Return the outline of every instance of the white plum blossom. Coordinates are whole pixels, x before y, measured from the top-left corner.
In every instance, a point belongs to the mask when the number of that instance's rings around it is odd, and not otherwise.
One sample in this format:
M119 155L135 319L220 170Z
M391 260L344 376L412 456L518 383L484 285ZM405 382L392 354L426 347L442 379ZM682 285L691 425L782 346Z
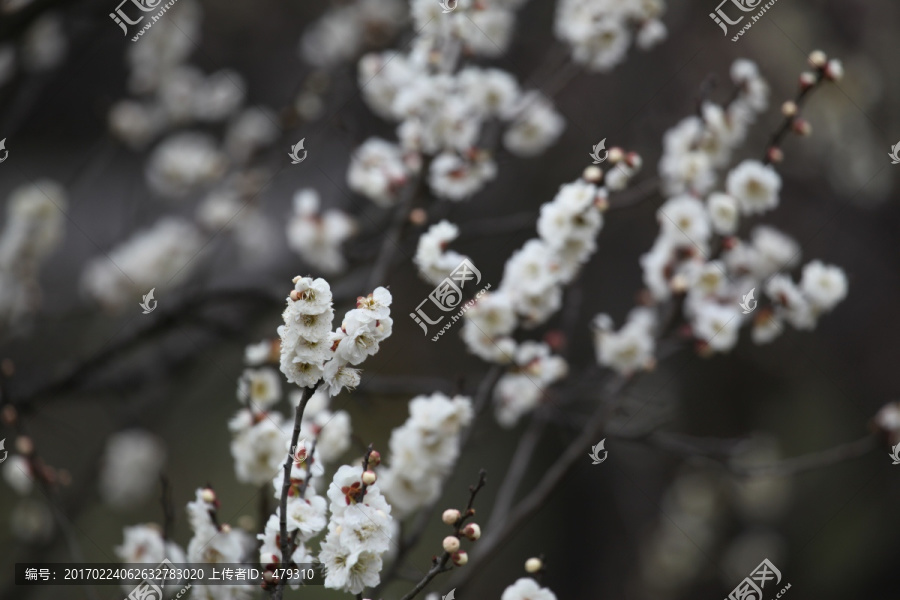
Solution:
M709 216L710 221L715 232L720 235L730 235L736 232L739 221L739 209L737 201L729 195L717 192L709 195L706 206Z
M465 157L452 152L443 152L434 158L429 169L429 184L437 196L457 201L465 199L483 188L485 184L496 176L496 166L491 158L483 153Z
M630 45L634 30L638 30L638 46L645 51L665 39L667 30L659 19L664 9L663 0L637 0L563 0L558 4L554 26L556 37L571 46L573 59L594 71L607 72L623 61Z
M239 401L250 406L256 412L267 410L280 400L282 395L281 382L277 372L269 367L259 369L246 369L238 381L238 387L237 396Z
M839 267L826 265L817 259L803 266L802 276L800 286L805 296L816 310L825 312L831 310L846 297L848 285L846 275Z
M342 244L356 232L357 226L355 220L341 210L335 209L320 212L320 199L318 193L311 189L303 189L296 193L293 200L294 212L293 216L287 224L287 238L289 247L293 250L312 266L328 274L339 273L347 267L342 251Z
M234 564L241 563L253 546L251 537L241 529L217 525L213 517L217 509L217 502L211 490L197 489L195 499L187 505L188 519L193 535L188 544L185 563ZM242 584L230 585L229 584L210 586L192 585L191 596L211 600L223 598L230 600L248 600L253 597L253 590Z
M513 427L523 415L533 411L538 405L543 397L547 387L563 378L568 372L568 365L562 357L552 355L550 349L546 344L526 340L517 348L514 359L514 368L505 373L498 381L494 393L495 415L499 424L507 428Z
M459 453L458 441L461 431L471 423L473 413L470 398L459 396L451 398L443 394L437 393L430 396L418 396L410 401L410 416L403 425L393 430L389 444L390 450L389 467L383 468L378 481L396 516L401 518L433 501L438 497L444 479L454 464Z
M771 166L767 166L757 161L748 160L743 162L730 172L727 179L727 191L729 195L736 199L743 214L748 215L763 213L778 206L781 183L781 178Z
M550 100L537 92L529 92L522 97L512 111L516 118L504 134L503 141L505 148L518 156L529 157L538 155L555 142L562 132L565 126L565 120L554 108Z
M555 594L547 588L543 588L533 579L529 577L525 577L519 579L513 584L506 588L501 596L501 600L556 600Z
M692 322L693 331L696 338L712 351L723 352L730 350L736 345L742 320L741 311L737 305L723 305L713 302L704 302L696 307L696 314Z
M365 196L380 206L385 207L393 205L398 200L398 191L408 182L409 170L404 161L403 152L399 146L378 138L371 138L356 149L352 157L347 176L348 185L352 190Z
M153 524L126 526L123 531L123 541L122 545L115 547L113 552L125 563L149 563L158 564L167 559L175 563L184 562L184 551L172 541L164 540L160 528Z
M449 276L467 257L452 250L447 250L447 245L459 236L459 230L457 226L443 219L432 226L420 236L413 261L418 269L420 276L428 282L436 285Z
M81 286L85 293L106 308L119 311L126 305L140 300L140 295L154 288L158 290L176 286L187 279L193 271L198 253L203 249L204 241L200 231L190 222L177 217L164 217L150 228L138 232L129 240L116 247L104 256L96 257L89 262L82 275Z
M117 433L110 437L106 445L100 477L100 492L105 503L119 510L127 509L147 499L156 489L159 474L166 460L166 449L164 443L158 437L143 430L132 429Z
M239 411L229 424L234 436L231 443L231 452L235 462L236 477L241 482L257 485L261 485L271 480L283 465L285 454L284 450L290 426L284 422L283 416L279 412L255 413L255 409Z
M654 364L656 317L652 310L644 308L637 308L630 313L626 322L620 330L614 332L612 318L605 314L600 314L594 317L594 343L598 364L612 368L622 375L630 375L638 371L651 368Z
M34 487L34 478L31 467L27 458L20 455L15 454L8 456L2 467L3 476L8 485L17 493L22 496L28 495Z
M224 175L227 164L227 160L217 147L213 139L203 134L195 133L180 133L161 142L154 150L148 162L146 175L149 186L163 196L171 198L183 198L198 188L212 184Z

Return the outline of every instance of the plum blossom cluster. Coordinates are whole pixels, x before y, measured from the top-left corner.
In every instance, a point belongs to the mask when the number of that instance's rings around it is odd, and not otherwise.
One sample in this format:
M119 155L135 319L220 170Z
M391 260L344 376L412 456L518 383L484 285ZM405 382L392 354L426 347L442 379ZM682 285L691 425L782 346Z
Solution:
M665 40L668 31L660 18L665 8L664 0L562 0L558 3L554 26L556 37L571 47L573 60L593 71L608 72L625 59L633 38L640 49L648 50Z
M192 271L191 264L197 264L194 260L205 244L202 234L192 222L178 217L164 217L148 229L137 232L131 239L124 242L103 256L98 256L89 262L82 273L81 286L85 295L109 310L118 311L133 301L138 291L176 286L188 278Z
M247 347L246 360L248 366L238 380L237 397L243 407L228 423L232 433L231 452L235 462L235 470L238 481L258 486L275 479L277 493L281 490L279 478L285 455L290 445L290 425L275 407L283 396L281 375L271 364L280 361L280 343L266 340ZM316 443L316 457L321 458L322 464L337 460L349 447L352 430L349 415L344 411L329 411L329 395L321 388L309 400L301 424L301 439ZM299 404L299 391L290 393L290 404L295 407ZM306 479L302 470L296 476Z
M761 76L755 63L745 59L738 59L731 66L731 78L736 88L731 100L725 107L707 100L702 103L699 117L695 115L686 118L666 133L663 139L663 155L658 166L664 193L674 195L687 192L704 195L710 192L717 183L717 170L729 165L733 151L744 142L748 129L768 106L769 85ZM757 174L751 171L735 176L744 179Z
M428 183L438 197L457 201L469 198L495 177L497 169L488 145L482 138L496 136L504 125L503 143L510 152L522 156L535 156L554 143L564 128L564 120L554 109L551 101L538 92L523 92L512 75L499 69L468 66L455 72L456 58L434 53L440 48L426 30L413 41L411 50L405 54L394 51L366 55L359 62L359 78L366 102L380 116L400 123L397 128L398 145L378 138L369 139L354 154L348 173L349 187L382 205L392 205L409 178L418 173L424 156L432 157L428 164ZM445 16L468 20L464 11ZM440 9L438 3L428 2L429 7Z
M342 252L342 244L356 232L357 224L353 218L339 209L320 210L320 196L315 190L307 188L297 192L293 199L294 214L287 224L287 238L289 247L311 266L327 274L341 273L346 267L346 261Z
M396 33L399 27L405 23L407 16L405 3L400 0L352 0L329 9L313 24L304 32L299 45L299 53L306 62L323 69L334 67L354 58L366 47L381 45Z
M0 87L11 81L19 70L31 73L37 73L50 70L60 65L65 58L69 43L63 27L64 21L62 15L53 11L48 11L34 19L25 29L19 39L18 45L11 42L0 43ZM5 2L0 8L0 14L15 14L30 4L30 0L14 2Z
M384 554L391 548L392 538L396 533L392 509L376 483L377 477L373 468L378 465L379 455L373 451L367 454L364 467L344 465L337 470L328 489L329 509L328 533L322 543L318 557L325 571L325 587L359 595L366 587L379 585Z
M326 280L299 276L294 278L295 286L287 300L287 307L283 314L284 324L278 328L281 344L281 370L288 381L302 387L312 387L323 378L330 396L336 395L344 388L353 389L360 381L359 370L353 367L378 352L381 342L391 335L393 322L390 316L391 293L381 286L366 297L358 297L356 308L346 313L340 327L331 332L333 313L331 288Z
M46 179L15 189L9 198L6 210L7 216L6 223L0 235L0 332L38 308L40 301L40 290L37 278L42 262L58 247L64 232L64 212L67 206L65 190L58 184Z
M517 346L512 363L507 371L498 381L494 391L495 418L502 427L512 428L521 417L537 408L545 393L546 388L565 377L568 372L568 365L562 357L552 355L549 347L544 343L525 341Z
M193 563L215 564L228 563L232 564L243 563L251 557L255 547L253 537L242 529L232 527L226 523L220 523L217 513L219 506L217 495L211 488L196 489L195 500L187 504L188 521L193 535L188 544L186 554L186 562ZM251 587L243 584L205 586L193 584L191 597L206 600L248 600L253 597L255 590Z
M420 275L425 281L437 285L451 274L468 257L452 250L447 249L448 244L459 236L459 229L456 225L442 219L440 222L433 225L419 238L416 252L413 261L418 269Z
M468 54L492 57L498 56L505 52L511 39L515 24L515 11L524 4L524 0L460 0L448 4L454 9L449 12L444 11L440 3L428 0L410 0L410 9L415 30L434 47L443 48L454 43L459 44L462 50Z
M468 427L474 417L471 401L468 397L456 396L451 398L439 392L428 396L417 396L409 402L409 417L405 423L392 431L389 443L390 453L389 466L383 469L379 479L383 492L393 507L397 517L401 518L435 501L439 496L443 482L459 456L459 437L463 428Z
M793 238L768 225L753 225L747 241L735 235L742 221L768 212L779 206L782 179L771 164L780 153L776 145L767 153L767 161L745 160L728 172L723 190L716 190L717 169L728 164L732 150L744 138L751 113L766 108L767 87L753 63L741 59L732 66L732 77L738 85L733 102L724 110L708 102L703 105L705 119L689 118L667 134L660 170L669 197L656 212L660 230L651 250L640 258L649 307L676 299L701 353L727 352L737 344L741 326L753 322L752 338L757 344L772 341L783 331L785 323L803 331L814 328L820 316L832 310L847 295L847 277L840 268L814 260L804 266L799 284L782 272L799 266L801 247ZM634 310L621 330L614 332L609 315L599 315L594 320L597 361L624 374L653 367L656 331L654 309L642 307ZM765 304L754 316L748 316L756 307L755 300L749 305L757 288L764 296ZM783 112L796 132L795 106ZM679 162L684 160L683 152L691 154L693 163ZM821 67L820 78L827 78L827 67Z

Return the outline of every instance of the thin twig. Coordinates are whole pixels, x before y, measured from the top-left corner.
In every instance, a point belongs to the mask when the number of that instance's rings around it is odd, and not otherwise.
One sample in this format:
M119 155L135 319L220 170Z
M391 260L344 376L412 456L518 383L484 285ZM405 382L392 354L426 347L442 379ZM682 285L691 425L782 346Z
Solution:
M310 388L304 388L301 399L295 411L295 417L291 440L290 450L284 464L284 473L280 501L280 542L282 558L281 565L288 565L293 551L292 545L287 533L287 501L291 483L291 473L294 460L294 450L297 445L301 429L303 414L309 400L318 388L321 382ZM272 596L273 600L281 600L287 578L279 578Z

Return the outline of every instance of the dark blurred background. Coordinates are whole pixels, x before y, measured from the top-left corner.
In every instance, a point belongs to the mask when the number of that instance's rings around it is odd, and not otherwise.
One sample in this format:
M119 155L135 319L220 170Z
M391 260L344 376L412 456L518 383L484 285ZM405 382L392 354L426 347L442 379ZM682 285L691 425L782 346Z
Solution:
M323 117L287 129L281 143L263 159L276 175L258 199L261 212L277 226L263 244L271 253L263 264L241 265L229 236L216 236L199 272L180 288L157 294L161 310L144 318L135 305L119 315L99 311L78 291L84 264L164 214L193 215L198 198L170 202L156 197L144 182L143 165L150 150L131 151L109 137L107 122L110 106L127 95L124 51L131 43L109 19L110 2L36 2L14 15L0 15L0 44L14 41L46 9L59 13L67 43L64 59L54 69L17 75L0 89L0 133L11 156L0 168L0 200L30 181L51 177L64 185L68 198L65 239L40 269L40 311L4 334L0 355L15 363L5 387L12 402L42 391L22 408L22 419L45 461L72 474L54 502L72 513L73 530L40 542L15 538L9 522L20 497L0 484L0 589L10 598L82 598L84 588L11 588L12 563L25 559L69 562L67 535L77 538L88 561L110 562L125 525L163 520L157 494L124 512L106 507L97 494L97 463L110 434L136 426L162 437L177 516L173 538L184 546L190 537L183 508L199 486L212 483L220 494L223 520L259 526L255 489L235 481L227 421L236 410L235 389L246 345L275 334L288 281L303 267L287 249L282 224L296 189L315 187L325 203L355 213L370 228L348 248L351 264L338 314L362 290L385 214L348 191L344 183L350 150L371 134L391 138L393 126L374 117L357 94L355 60L333 69ZM466 236L467 226L508 215L533 213L586 166L586 151L601 137L642 154L645 166L637 182L654 178L664 132L694 110L699 87L712 73L720 83L712 97L727 99L728 67L737 56L754 60L771 86L770 106L735 159L759 158L780 120L778 105L793 96L808 53L817 47L844 61L846 78L817 92L805 110L814 135L786 143L781 206L764 219L801 242L804 261L816 258L842 266L850 281L849 297L812 332L791 331L769 346L752 345L745 331L735 352L703 360L687 351L674 354L627 392L627 400L661 416L663 430L714 440L751 440L763 462L824 450L865 436L874 413L900 395L900 322L895 314L900 291L898 177L886 154L900 138L900 4L886 0L780 1L735 44L709 22L714 0L678 0L667 5L668 41L648 53L634 50L611 74L579 73L553 96L568 128L551 150L534 159L501 159L498 178L471 200L441 208L464 232L454 247L473 258L488 282L499 282L505 258L535 233L531 225ZM495 598L520 575L526 558L544 553L549 569L543 581L560 598L723 598L765 556L778 566L796 598L893 600L900 590L900 467L891 466L887 447L792 476L739 484L718 461L674 453L645 442L609 438L610 460L598 467L580 461L548 503L458 595L462 598ZM454 334L432 345L404 315L430 290L406 259L388 274L397 314L387 349L365 364L364 386L335 402L351 414L355 437L385 447L391 428L403 423L411 393L395 393L395 387L472 391L487 369ZM207 73L230 67L246 79L248 105L289 106L312 69L297 56L299 36L327 7L316 3L260 1L203 2L202 36L189 61ZM581 297L567 300L567 315L585 324L566 350L573 374L595 363L588 322L598 311L621 322L642 286L638 257L653 243L660 195L607 214L597 253L585 269ZM478 427L439 506L460 505L480 466L490 473L483 500L488 507L525 425L507 432L487 418ZM560 45L552 36L553 1L531 0L521 11L512 47L495 63L529 84L543 57ZM553 426L544 435L522 487L533 485L574 435ZM305 135L310 155L305 169L284 169L287 147ZM428 531L415 562L425 568L444 534L438 523ZM247 295L210 300L205 294L214 289L240 289ZM336 592L304 590L308 598L338 597ZM413 256L416 235L402 243L402 254ZM103 587L101 598L119 598L119 588ZM395 585L385 597L399 597L407 590Z

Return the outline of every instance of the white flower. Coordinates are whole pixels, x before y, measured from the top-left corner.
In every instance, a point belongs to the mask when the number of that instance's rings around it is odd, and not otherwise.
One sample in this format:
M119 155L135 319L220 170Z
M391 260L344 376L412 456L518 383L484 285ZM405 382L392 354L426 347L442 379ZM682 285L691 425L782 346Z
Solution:
M235 460L236 477L241 482L257 485L261 485L271 480L282 466L286 458L285 446L288 436L289 427L284 423L282 415L276 411L260 416L257 422L249 427L238 431L231 443L231 453Z
M248 345L245 349L245 361L248 365L257 366L269 361L272 351L272 342L269 340L264 340L255 344Z
M166 197L177 198L185 197L199 187L211 184L225 174L226 159L216 147L215 142L207 135L196 133L180 133L167 138L156 147L149 159L146 174L149 185L158 193Z
M755 228L751 233L752 242L754 251L752 271L759 279L764 279L781 270L793 268L797 263L800 257L800 247L797 242L785 234L772 227L762 225Z
M748 106L752 111L761 112L768 107L769 86L761 76L755 63L745 59L738 59L732 64L731 71L732 80L741 87L742 92L739 100Z
M739 209L737 201L729 195L721 193L714 193L709 195L706 206L713 228L717 234L724 235L731 235L736 231L739 219Z
M848 288L847 277L839 267L826 265L819 260L815 260L805 265L802 272L800 286L805 296L815 308L821 311L830 311L846 297Z
M318 194L313 189L304 189L297 192L294 197L294 215L287 225L288 246L313 266L327 273L336 273L344 270L347 265L340 248L345 240L354 234L357 226L355 220L340 210L333 209L323 212L319 210L320 202Z
M252 107L244 110L230 123L224 139L224 147L227 152L235 161L245 162L259 150L264 148L278 139L279 130L277 116L269 109L262 107Z
M389 505L387 511L364 504L357 503L350 506L343 513L339 524L341 529L338 538L342 546L349 548L356 552L369 552L381 554L387 551L391 545L391 525L392 521Z
M287 531L292 532L299 531L300 539L304 541L309 540L325 528L327 524L326 514L327 510L327 502L322 496L313 496L309 499L292 497L288 499L286 515Z
M519 86L515 78L508 73L499 69L483 69L470 66L462 69L457 76L458 84L463 95L469 99L482 112L487 115L503 117L511 113L520 94Z
M513 584L505 589L500 600L556 600L555 594L547 588L541 588L539 584L533 579L528 577L522 577Z
M378 352L379 348L379 341L371 324L361 322L353 318L344 320L341 329L344 335L340 340L335 353L341 360L357 366L368 357Z
M344 361L335 357L327 363L323 373L329 396L335 396L339 394L341 390L345 388L349 390L355 389L360 384L360 370L351 367Z
M429 184L437 196L457 201L464 199L479 191L485 184L496 176L497 169L495 164L486 153L481 153L468 160L454 152L443 152L434 158L429 168Z
M20 495L25 496L29 494L33 488L34 480L28 460L24 457L20 455L10 455L3 465L3 476L7 483L14 491Z
M517 115L515 120L507 130L503 137L504 146L511 152L519 156L529 157L538 155L555 142L565 127L565 120L554 108L550 100L537 92L529 92L520 98L516 107L512 112Z
M184 552L173 542L163 540L160 529L153 524L124 527L123 535L124 539L122 545L115 547L113 552L125 563L148 563L159 564L165 559L178 563L184 561Z
M816 315L807 299L790 277L782 274L775 274L767 283L765 292L773 301L777 308L776 314L782 317L796 329L805 330L814 329L816 322Z
M350 416L346 411L339 411L335 413L326 410L316 413L310 414L308 421L306 417L309 412L310 405L308 403L301 431L301 436L312 439L316 438L316 454L324 464L335 461L350 447L352 430Z
M407 169L404 163L401 149L397 146L379 138L370 138L354 152L348 171L347 178L349 188L367 197L380 206L387 207L393 205L398 199L398 191L407 181Z
M781 186L781 179L777 172L771 167L754 160L746 160L733 169L727 177L727 192L738 201L743 214L757 214L765 212L774 208L778 205Z
M702 254L706 254L709 239L712 233L709 218L701 201L687 195L671 198L660 207L657 213L657 219L660 223L661 235L676 245L681 246L696 246Z
M341 545L331 534L322 544L318 558L322 564L326 574L325 583L326 588L344 591L354 594L359 594L367 587L376 587L380 582L379 574L382 568L382 560L379 555L371 552L355 552Z
M108 121L110 130L113 135L133 149L142 149L158 134L164 123L164 117L158 108L150 106L131 100L122 100L113 105L109 112Z
M654 332L656 321L653 311L649 309L634 309L625 324L618 332L612 330L613 325L611 317L602 313L594 318L594 342L598 363L611 368L624 375L629 375L639 370L649 368L654 362L655 343Z
M357 309L351 311L355 320L367 324L372 323L389 318L390 312L390 306L392 302L392 294L385 288L380 286L367 296L362 296L357 298Z
M111 310L120 310L126 305L139 300L135 288L145 292L155 287L158 294L161 289L176 286L188 278L199 261L195 260L203 247L204 241L199 231L191 222L175 217L165 217L148 229L140 231L129 240L116 247L105 256L100 256L90 261L82 275L81 285L87 295Z
M500 425L505 428L513 428L522 416L531 412L537 407L543 395L543 391L534 380L525 374L505 374L497 383L494 390L495 417Z
M642 25L637 34L636 43L639 48L643 50L648 50L662 42L667 38L668 34L667 28L661 20L655 19L651 19Z
M242 402L247 403L257 411L263 411L271 407L282 398L281 381L276 371L270 368L246 369L238 382L237 398Z
M328 282L321 278L318 278L314 280L310 277L299 277L295 279L294 291L296 292L297 299L290 304L291 310L303 314L314 315L323 313L331 307L332 293Z
M143 430L128 430L112 435L107 442L100 477L100 490L103 501L117 509L127 509L144 500L152 494L156 487L159 474L166 460L165 446L159 438Z
M431 226L419 239L414 260L421 276L427 281L435 285L441 282L446 278L467 258L454 251L446 249L447 244L458 236L458 226L443 220Z
M736 306L725 306L712 302L705 302L697 305L696 314L692 323L695 337L708 346L711 350L721 352L727 351L733 348L737 342L742 318L742 314Z

